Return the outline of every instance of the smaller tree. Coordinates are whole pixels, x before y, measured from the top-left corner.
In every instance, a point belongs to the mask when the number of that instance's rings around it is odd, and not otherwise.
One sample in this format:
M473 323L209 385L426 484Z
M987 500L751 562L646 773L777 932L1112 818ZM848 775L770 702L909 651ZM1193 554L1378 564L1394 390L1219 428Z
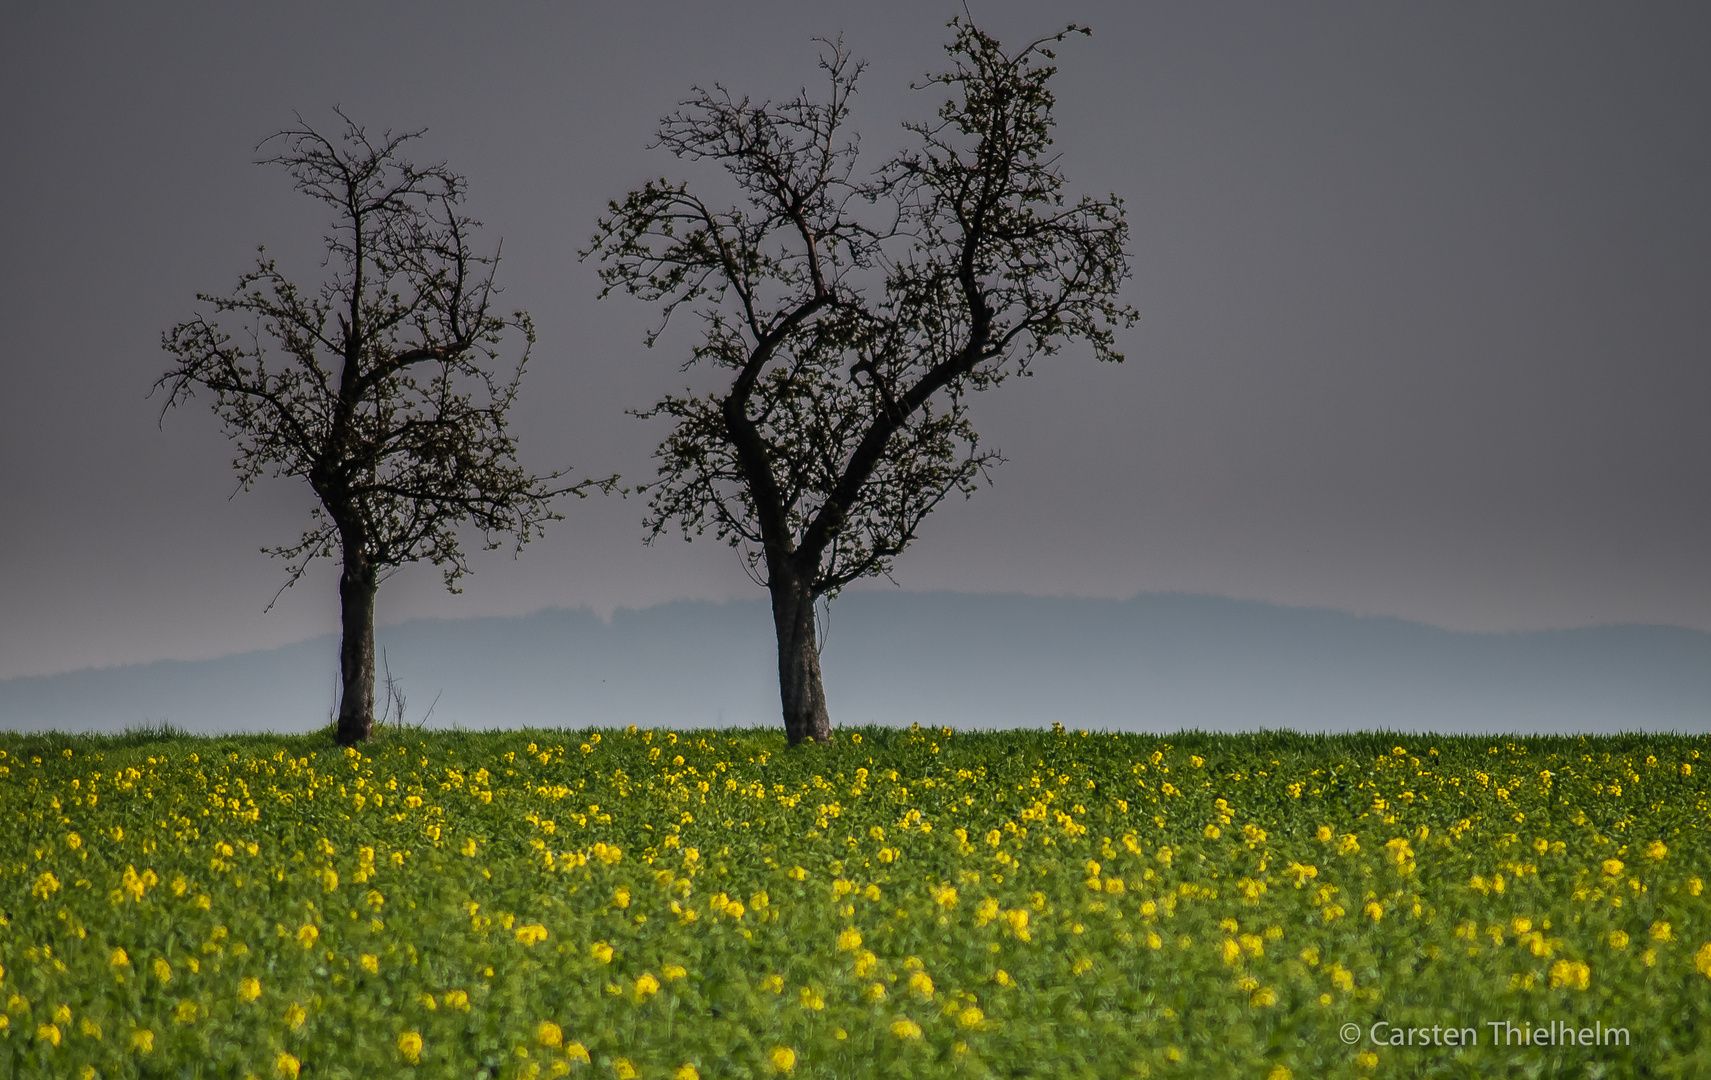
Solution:
M676 426L660 446L648 524L656 538L675 521L687 538L708 529L746 551L749 570L772 594L784 726L791 743L832 737L818 656L814 603L862 577L887 574L929 513L954 492L969 494L996 456L981 448L967 411L972 397L1079 339L1101 360L1118 361L1113 331L1135 317L1116 297L1128 270L1126 221L1118 198L1069 200L1052 144L1052 46L1078 27L1007 53L995 39L960 19L952 21L951 68L924 84L946 94L935 121L904 125L912 144L863 177L856 173L857 143L844 129L859 68L835 42L821 61L829 85L825 99L753 104L721 89L700 92L662 122L658 144L684 161L716 165L738 201L723 205L686 182L653 181L611 205L591 245L606 285L661 305L665 320L682 304L695 308L705 329L688 362L720 371L724 388L706 395L666 396L644 415L670 418Z
M264 475L301 477L317 495L311 525L294 544L264 550L290 560L286 589L297 581L314 558L341 554L341 682L337 737L344 746L370 738L374 719L374 600L379 582L402 565L425 560L441 568L450 591L469 569L459 527L473 525L491 550L508 534L519 548L558 515L549 505L558 496L610 489L616 478L555 487L561 473L535 477L520 467L507 421L535 334L526 312L495 312L497 256L476 255L469 243L477 223L460 212L466 181L443 165L418 167L403 159L399 149L422 131L371 137L340 111L346 129L336 141L303 124L263 141L280 149L259 163L284 167L299 191L332 207L335 225L325 241L328 278L310 291L297 288L264 253L230 297L197 296L212 309L164 332L161 344L178 362L154 386L168 391L162 413L205 390L238 450L233 465L245 490ZM492 372L503 341L512 335L522 338L521 353L507 379ZM242 328L229 334L217 320L230 315Z

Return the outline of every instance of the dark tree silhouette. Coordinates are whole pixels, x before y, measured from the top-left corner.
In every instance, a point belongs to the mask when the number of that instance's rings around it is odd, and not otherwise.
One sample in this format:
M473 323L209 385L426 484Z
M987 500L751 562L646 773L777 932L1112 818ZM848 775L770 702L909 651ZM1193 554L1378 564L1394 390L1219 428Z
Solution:
M610 480L554 487L562 473L537 478L520 468L506 422L535 333L526 312L495 312L497 256L475 255L469 244L476 222L459 212L466 181L442 165L417 167L400 156L400 148L421 131L372 138L340 112L346 130L335 141L302 123L262 142L279 150L260 163L284 167L299 191L332 207L335 221L326 242L327 279L305 291L286 278L265 253L229 297L197 296L212 309L164 332L161 343L178 363L155 384L168 392L163 412L205 390L238 450L233 464L244 490L264 475L302 477L318 496L310 526L294 544L267 550L290 560L288 588L314 558L341 554L342 690L336 737L345 746L370 738L374 719L374 599L380 580L404 564L426 560L442 568L448 590L469 570L458 529L474 525L490 549L508 534L519 548L557 515L549 504L558 496L612 485ZM516 365L505 378L491 371L506 337L523 339ZM241 325L229 332L217 321L222 315Z
M960 18L952 21L951 68L922 87L949 92L934 122L904 125L914 145L864 176L856 173L857 143L843 131L860 66L832 41L820 61L830 88L825 99L753 104L722 89L700 90L661 123L657 144L685 161L721 166L740 201L720 206L682 182L653 181L611 205L584 257L599 257L605 296L617 288L661 306L661 322L646 340L651 347L677 308L688 304L702 321L703 333L687 364L725 372L722 390L664 398L640 416L670 418L676 426L660 447L647 524L656 539L675 521L686 539L710 529L743 552L750 574L770 590L775 623L783 717L790 743L832 737L818 659L814 604L860 577L887 574L929 513L953 491L969 495L997 456L981 447L967 413L971 392L988 389L1073 340L1085 340L1100 359L1117 361L1112 332L1136 317L1115 295L1129 273L1123 205L1118 198L1069 200L1051 147L1053 47L1078 26L1007 54L996 40Z

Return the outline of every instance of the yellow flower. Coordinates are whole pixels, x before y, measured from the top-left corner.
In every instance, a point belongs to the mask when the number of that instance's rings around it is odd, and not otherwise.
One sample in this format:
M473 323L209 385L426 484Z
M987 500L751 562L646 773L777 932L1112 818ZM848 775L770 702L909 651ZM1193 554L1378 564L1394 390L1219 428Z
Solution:
M1650 928L1650 935L1652 939L1664 942L1672 941L1674 937L1671 925L1668 921L1655 921Z
M452 990L446 992L442 997L447 1008L458 1008L468 1012L470 1007L467 993L461 990Z
M585 1047L579 1042L571 1042L564 1047L564 1054L569 1059L578 1060L586 1064L590 1062L590 1057Z
M306 1022L307 1016L305 1007L299 1003L293 1002L287 1009L285 1015L285 1021L292 1030L300 1029Z
M853 927L849 927L841 932L837 940L837 947L842 951L852 951L860 947L863 941L861 934Z
M312 924L305 924L297 930L296 939L300 945L306 949L313 947L319 936L319 928Z
M301 1066L299 1059L289 1053L281 1052L276 1059L275 1068L278 1075L286 1080L295 1080L298 1076Z
M635 981L635 993L638 1000L643 999L659 990L660 984L655 976L645 972Z
M591 954L600 964L611 964L613 957L613 948L605 942L595 942L591 947Z
M934 990L933 980L923 971L917 971L910 977L908 984L911 990L924 997L932 997Z
M1697 952L1694 958L1696 971L1711 979L1711 942L1706 942Z
M147 1029L139 1029L132 1032L130 1040L130 1049L136 1052L149 1053L153 1048L154 1036L152 1031Z
M397 1048L400 1054L413 1063L418 1062L423 1048L423 1041L421 1035L416 1030L408 1030L399 1035L397 1041Z
M562 1029L557 1024L550 1021L542 1021L537 1028L537 1038L541 1045L547 1047L559 1047L563 1041Z
M39 1026L36 1033L37 1040L49 1042L56 1047L60 1046L61 1038L61 1032L57 1025L50 1023L46 1023Z
M1204 830L1204 836L1208 839L1217 839L1221 836L1221 831L1218 825L1214 824L1208 824Z
M1612 949L1621 949L1626 947L1629 943L1629 936L1625 931L1618 930L1613 932L1609 936L1609 944Z
M1378 1055L1369 1049L1356 1056L1355 1061L1358 1066L1364 1069L1370 1069L1376 1066L1379 1060Z
M527 947L531 947L539 942L547 939L549 934L546 928L539 924L529 924L516 928L515 935L517 941Z
M775 1071L781 1073L788 1073L794 1070L797 1056L792 1048L784 1047L773 1047L770 1053L770 1061Z
M893 1022L890 1029L893 1035L898 1038L911 1040L922 1038L922 1029L912 1020L904 1018Z
M781 975L775 974L769 974L761 979L759 987L763 992L780 993L783 987L783 979Z
M667 981L672 981L685 978L687 973L685 968L679 965L671 965L667 964L662 969L662 973Z
M360 960L361 967L370 973L378 973L379 964L378 957L373 954L362 954Z
M103 1032L101 1026L87 1017L80 1021L80 1031L84 1036L93 1038L99 1041L103 1038Z
M1555 963L1549 971L1550 987L1566 987L1584 990L1588 988L1590 972L1588 965L1572 961L1564 960Z
M697 1068L691 1063L684 1063L675 1070L672 1075L673 1080L700 1080L700 1074Z
M1620 877L1625 867L1624 863L1618 859L1611 858L1606 860L1602 864L1602 870L1604 874L1609 877Z
M192 1001L181 1001L174 1011L173 1018L177 1023L187 1023L195 1021L198 1009L197 1004Z
M1663 842L1654 840L1646 850L1647 857L1655 861L1663 860L1668 855L1668 848Z
M1005 912L1005 920L1014 936L1025 942L1032 940L1028 927L1029 915L1025 909L1013 909Z
M126 951L122 948L115 948L112 952L109 959L110 965L116 968L120 967L129 966L130 962Z
M1250 1004L1255 1007L1269 1007L1277 1003L1277 996L1275 991L1267 987L1260 987L1251 997Z
M957 1020L960 1025L966 1027L976 1027L984 1020L984 1013L977 1006L969 1006L958 1014Z
M631 901L631 895L628 889L621 887L615 890L612 903L619 908L628 908Z
M638 1072L627 1058L618 1058L613 1061L613 1069L617 1080L635 1080Z

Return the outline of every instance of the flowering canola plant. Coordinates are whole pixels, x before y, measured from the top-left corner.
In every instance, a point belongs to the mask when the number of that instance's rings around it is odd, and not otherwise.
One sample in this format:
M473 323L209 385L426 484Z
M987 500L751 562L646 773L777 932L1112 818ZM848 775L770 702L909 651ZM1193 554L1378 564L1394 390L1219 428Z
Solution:
M1498 739L1363 735L1107 735L1064 730L967 733L918 728L845 730L834 745L786 751L780 734L750 731L420 732L345 751L317 737L0 736L0 1073L19 1076L441 1077L576 1078L937 1076L1350 1077L1597 1075L1711 1076L1711 843L1711 738L1674 736ZM1629 1029L1631 1043L1596 1047L1493 1045L1489 1021ZM1393 1045L1368 1034L1380 1020L1391 1030L1475 1027L1478 1045Z

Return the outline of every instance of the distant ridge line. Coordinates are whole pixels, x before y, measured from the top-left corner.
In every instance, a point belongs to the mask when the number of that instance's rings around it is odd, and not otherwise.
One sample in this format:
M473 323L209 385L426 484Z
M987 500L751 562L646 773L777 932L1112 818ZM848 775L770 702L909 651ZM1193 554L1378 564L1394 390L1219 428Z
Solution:
M834 723L931 723L965 727L1041 726L1053 722L1123 730L1386 729L1454 732L1711 731L1711 633L1679 627L1630 624L1527 631L1456 631L1393 617L1183 593L1142 593L1127 600L972 593L847 592L834 603L823 658ZM439 694L435 726L742 725L777 722L771 623L765 597L720 601L677 601L641 609L618 608L607 622L588 609L547 608L527 615L418 619L377 630L413 714ZM165 720L190 731L314 729L327 721L337 638L324 635L286 646L206 660L171 660L0 680L0 729L115 730Z

